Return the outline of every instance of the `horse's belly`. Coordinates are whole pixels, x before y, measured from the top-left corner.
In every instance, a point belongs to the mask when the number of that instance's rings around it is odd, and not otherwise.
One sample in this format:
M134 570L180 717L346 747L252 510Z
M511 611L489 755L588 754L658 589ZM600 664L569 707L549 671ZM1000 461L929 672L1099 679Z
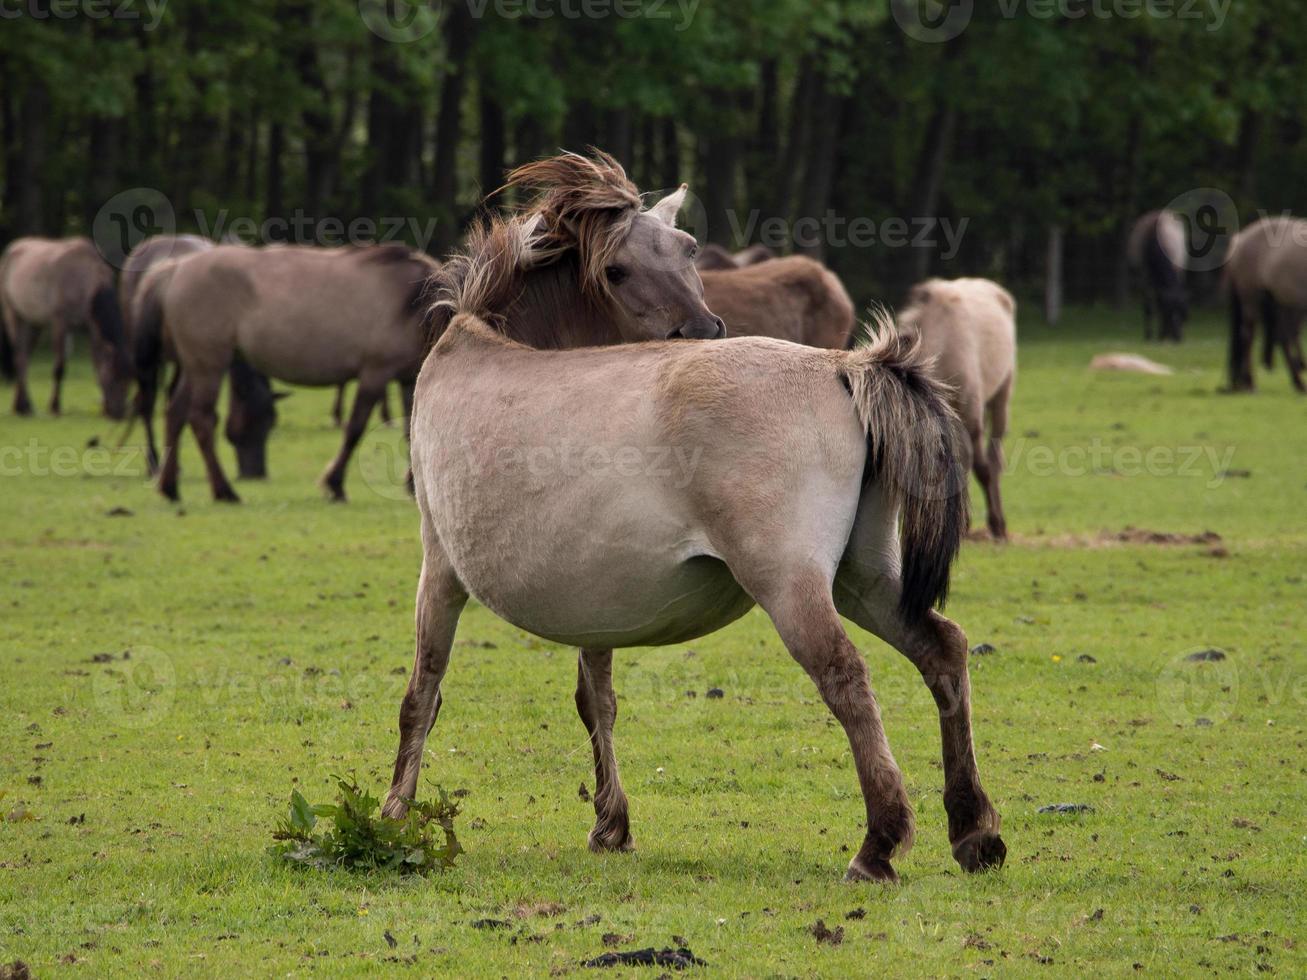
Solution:
M466 583L470 592L491 610L517 627L555 642L594 649L668 645L683 642L714 632L739 618L753 606L753 600L733 578L724 563L703 555L666 568L635 567L607 569L601 589L591 588L595 583L569 582L564 574L560 580L505 586L504 582Z

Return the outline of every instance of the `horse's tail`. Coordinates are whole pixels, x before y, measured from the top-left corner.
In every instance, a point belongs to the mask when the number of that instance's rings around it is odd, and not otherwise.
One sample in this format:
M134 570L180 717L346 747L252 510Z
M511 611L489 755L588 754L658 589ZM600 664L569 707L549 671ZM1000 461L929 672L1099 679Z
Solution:
M1261 302L1261 314L1263 321L1263 364L1266 370L1271 370L1274 366L1275 345L1279 339L1280 324L1278 307L1275 298L1268 289L1262 293Z
M138 388L135 408L144 425L147 438L147 462L151 473L157 469L158 459L153 433L153 415L158 393L160 371L163 359L164 293L171 280L177 260L168 260L155 265L143 276L134 293L131 308L128 312L131 324L134 366Z
M917 337L900 334L888 314L881 312L869 342L847 355L842 373L869 442L865 482L878 479L899 507L901 518L901 591L898 611L909 624L921 621L933 606L943 607L948 594L950 569L969 525L969 503L962 464L965 448L960 421L948 402L948 388L933 378Z

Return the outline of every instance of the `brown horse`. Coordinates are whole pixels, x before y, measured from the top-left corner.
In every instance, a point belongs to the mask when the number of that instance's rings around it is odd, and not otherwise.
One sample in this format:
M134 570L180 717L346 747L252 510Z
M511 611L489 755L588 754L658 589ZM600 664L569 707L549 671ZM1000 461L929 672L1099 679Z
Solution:
M1305 390L1302 378L1303 360L1298 335L1303 299L1300 284L1307 271L1307 220L1283 216L1261 218L1240 232L1231 240L1224 268L1224 278L1230 301L1230 342L1229 369L1231 390L1250 391L1255 387L1252 369L1253 351L1259 315L1265 331L1264 359L1267 367L1271 367L1273 343L1278 342L1283 350L1293 384L1300 391Z
M769 247L759 244L755 244L735 253L731 252L719 245L708 243L702 247L696 259L696 265L700 271L723 271L746 267L775 259L776 255Z
M923 352L932 359L932 373L949 388L949 399L967 430L970 465L986 496L988 528L995 539L1006 540L1007 532L1000 491L1003 457L1001 442L1008 424L1008 411L1016 374L1016 304L1013 296L999 285L987 279L966 278L949 281L934 279L915 286L909 294L908 304L898 318L904 333L920 335ZM985 432L986 417L990 425L987 439Z
M14 411L21 415L31 414L32 407L27 384L27 371L36 330L49 328L54 352L54 383L49 411L57 415L61 410L61 395L69 337L73 331L84 329L90 334L93 364L102 392L102 409L109 418L124 419L131 372L112 268L87 237L58 240L31 237L14 240L0 256L0 309L11 348L15 383Z
M168 274L154 321L138 325L137 366L143 387L158 367L165 335L173 344L180 367L180 381L168 404L159 488L170 500L178 497L177 443L188 421L200 445L214 499L235 503L239 499L224 475L213 448L217 399L223 375L235 365L247 364L256 373L303 386L332 387L357 378L358 390L340 452L324 474L323 485L335 500L344 500L344 473L374 406L389 381L399 380L407 414L425 343L423 296L427 279L439 264L422 254L398 245L330 249L296 246L249 247L223 244L156 269L146 277Z
M1185 228L1178 216L1171 211L1150 211L1139 218L1133 227L1128 241L1127 254L1128 265L1140 284L1144 296L1145 340L1152 340L1154 312L1159 316L1160 322L1157 334L1159 340L1181 342L1188 313L1188 296L1184 279L1187 249Z
M592 850L628 850L633 844L613 744L612 648L682 643L720 628L760 603L848 735L866 806L867 833L848 870L850 879L896 880L890 857L911 844L913 816L861 659L840 623L840 613L886 639L914 662L936 699L944 746L944 796L954 857L969 872L1003 863L999 816L981 787L972 746L966 637L930 607L947 593L949 568L966 528L966 499L957 454L957 420L917 350L886 325L876 343L855 352L817 350L771 339L747 338L706 344L656 343L560 350L587 341L577 322L601 332L604 307L620 318L608 334L630 340L691 334L654 294L643 317L626 288L670 275L670 257L681 255L685 299L692 299L693 247L669 234L676 204L658 205L666 225L641 224L634 195L618 194L624 232L597 235L614 213L586 218L581 203L555 209L572 221L495 221L440 278L443 330L418 380L412 450L424 559L418 590L415 668L400 712L400 743L385 814L402 817L416 792L425 741L436 719L458 617L469 597L535 635L581 646L575 702L592 744L596 781ZM602 200L606 195L560 187L560 201ZM686 469L664 465L669 457L697 461Z
M128 256L120 277L119 288L127 334L133 349L143 332L151 338L142 345L150 350L155 339L162 345L162 360L177 362L169 340L156 327L162 315L162 293L170 281L176 261L193 254L210 251L216 243L196 235L153 236L139 243ZM277 418L275 402L285 393L273 393L266 377L255 372L238 356L233 359L230 375L230 403L224 432L236 454L240 479L266 478L266 442ZM142 419L147 441L147 461L150 474L158 473L158 456L153 426L154 407L158 389L160 360L148 357L138 389L135 413ZM169 394L175 390L179 374L175 371Z
M730 336L764 336L819 347L845 349L851 341L855 325L854 307L840 279L822 264L806 257L790 256L730 270L701 272L707 304L725 320Z

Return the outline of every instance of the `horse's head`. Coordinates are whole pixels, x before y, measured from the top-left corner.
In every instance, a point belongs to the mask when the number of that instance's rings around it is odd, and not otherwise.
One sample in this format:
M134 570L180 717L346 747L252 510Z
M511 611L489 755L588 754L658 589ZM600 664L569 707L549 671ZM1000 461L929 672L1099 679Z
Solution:
M570 262L579 280L575 285L618 336L607 339L631 342L679 338L713 339L725 336L725 325L704 304L702 283L695 262L699 250L694 237L676 228L676 220L688 188L684 186L643 211L640 195L615 158L596 150L591 157L569 153L523 166L510 175L508 184L537 192L528 214L527 265L545 266L555 262Z
M699 249L694 237L676 228L676 218L688 189L684 186L630 220L630 231L607 252L602 267L605 294L615 313L614 319L625 340L632 341L670 338L717 339L726 336L725 323L705 306L702 281L695 261Z

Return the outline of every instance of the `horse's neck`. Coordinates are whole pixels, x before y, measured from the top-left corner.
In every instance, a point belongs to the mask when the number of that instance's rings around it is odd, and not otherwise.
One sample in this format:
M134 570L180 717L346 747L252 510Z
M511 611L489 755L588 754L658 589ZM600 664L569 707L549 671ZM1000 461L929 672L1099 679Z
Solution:
M578 272L574 260L564 259L547 266L529 271L522 278L520 291L504 318L503 332L513 340L541 349L559 349L612 344L621 341L616 326L600 306L581 292L578 283Z

